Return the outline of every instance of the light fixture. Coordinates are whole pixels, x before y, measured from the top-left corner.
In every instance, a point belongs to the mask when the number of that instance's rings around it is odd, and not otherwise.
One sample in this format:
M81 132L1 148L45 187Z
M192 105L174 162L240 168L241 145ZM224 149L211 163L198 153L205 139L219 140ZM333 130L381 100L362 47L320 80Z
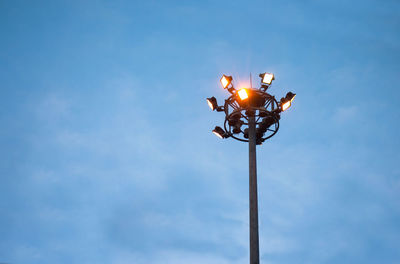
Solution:
M224 89L225 89L230 85L232 81L232 77L230 76L223 75L221 79L220 80L221 83Z
M285 97L285 98L291 102L293 102L293 101L295 97L297 95L291 92L288 92Z
M281 99L281 111L285 111L286 110L290 107L292 102L294 99L296 95L297 94L291 93L293 92L288 92L285 97Z
M261 83L265 85L270 85L274 79L274 74L270 73L261 73L263 74L258 75L262 78Z
M217 136L222 139L227 137L225 132L221 127L217 126L216 126L214 130L212 132Z
M210 97L212 98L207 98L207 102L209 106L213 111L218 108L218 106L217 101L215 97Z
M243 100L247 99L249 97L248 94L247 90L245 88L241 88L243 89L240 89L237 93L240 99Z

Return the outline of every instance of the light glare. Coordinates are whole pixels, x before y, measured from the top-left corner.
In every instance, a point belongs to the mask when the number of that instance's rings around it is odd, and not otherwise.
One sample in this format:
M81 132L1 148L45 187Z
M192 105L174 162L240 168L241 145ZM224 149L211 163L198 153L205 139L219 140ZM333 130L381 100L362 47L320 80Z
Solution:
M239 90L238 93L239 96L241 100L244 100L248 98L248 96L247 92L245 88L243 88Z

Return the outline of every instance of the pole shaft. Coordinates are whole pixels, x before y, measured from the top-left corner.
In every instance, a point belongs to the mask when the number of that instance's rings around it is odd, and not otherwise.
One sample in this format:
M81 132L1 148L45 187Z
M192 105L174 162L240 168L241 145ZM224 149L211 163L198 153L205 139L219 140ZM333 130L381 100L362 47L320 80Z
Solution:
M256 155L256 130L255 117L251 116L249 119L249 223L250 231L249 229L250 241L250 264L259 264L259 244L258 221L258 209L257 186L257 178Z

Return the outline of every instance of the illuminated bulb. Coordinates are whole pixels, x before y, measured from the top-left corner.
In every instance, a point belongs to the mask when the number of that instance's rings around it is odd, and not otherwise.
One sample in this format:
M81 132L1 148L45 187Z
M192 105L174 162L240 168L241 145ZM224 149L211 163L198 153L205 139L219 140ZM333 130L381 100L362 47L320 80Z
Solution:
M291 104L294 99L296 95L297 94L291 93L293 92L288 92L285 97L281 99L281 110L284 111L288 109L291 105Z
M232 77L230 76L226 76L224 74L220 80L221 83L224 89L226 89L230 84L232 80Z
M241 100L244 100L248 98L248 94L246 89L244 88L241 89L237 92Z
M265 74L260 74L260 76L262 79L261 83L262 82L264 84L270 85L272 82L273 79L274 81L274 74L270 73L263 73Z
M288 109L291 105L291 101L286 101L288 102L283 103L281 107L282 111L284 111Z

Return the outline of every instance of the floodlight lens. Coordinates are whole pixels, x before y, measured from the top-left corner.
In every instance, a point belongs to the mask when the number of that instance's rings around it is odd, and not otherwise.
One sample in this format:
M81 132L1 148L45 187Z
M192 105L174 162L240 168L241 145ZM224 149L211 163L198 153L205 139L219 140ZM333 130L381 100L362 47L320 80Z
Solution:
M264 73L262 76L262 83L265 84L269 85L273 82L271 81L274 80L274 74L270 73Z
M232 77L230 76L226 76L224 74L220 80L221 83L224 89L226 89L228 87L232 80Z
M218 137L222 139L223 139L223 136L216 131L214 129L213 133Z
M217 101L215 97L210 97L212 98L207 98L207 102L209 106L213 111L218 108L218 106Z
M246 89L244 88L243 88L239 90L238 93L239 96L241 100L244 100L248 98L248 94Z
M214 106L213 105L209 99L207 99L207 102L209 106L212 110L214 110Z
M225 134L226 135L224 130L220 127L218 126L216 126L214 130L212 132L218 137L222 139L225 138Z
M281 109L282 107L282 111L284 111L288 109L291 105L291 101L290 100L282 104Z

